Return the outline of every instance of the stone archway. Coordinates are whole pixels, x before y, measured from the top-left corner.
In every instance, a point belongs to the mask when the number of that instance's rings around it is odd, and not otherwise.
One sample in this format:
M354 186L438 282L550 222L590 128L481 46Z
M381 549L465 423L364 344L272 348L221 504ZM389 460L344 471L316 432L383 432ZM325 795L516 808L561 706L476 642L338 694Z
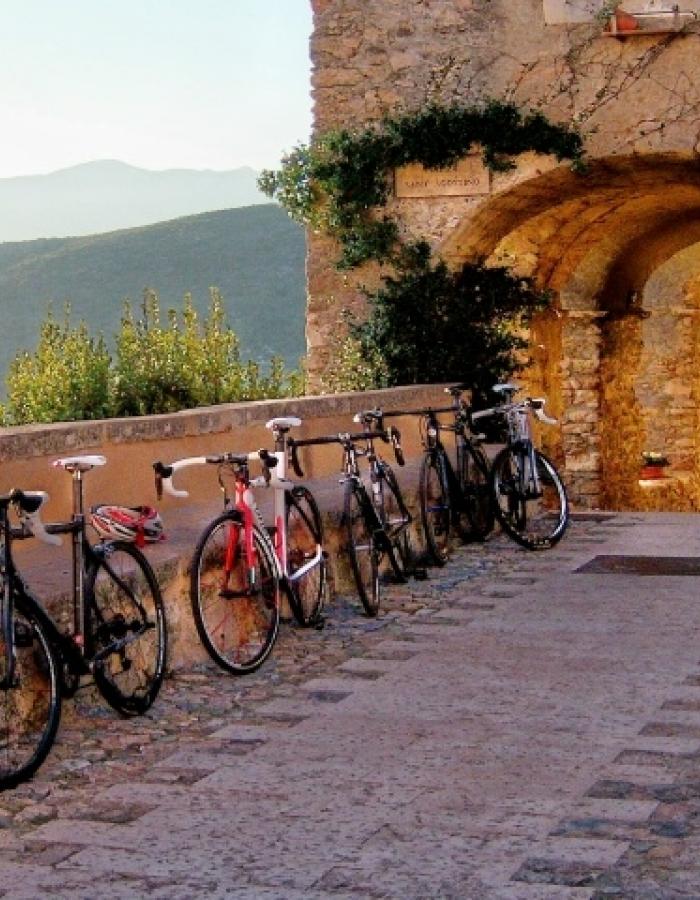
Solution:
M529 370L530 388L545 391L562 423L549 449L564 465L575 502L581 505L620 508L700 508L700 481L695 460L700 439L697 411L700 386L697 345L700 313L700 171L695 160L673 154L596 160L584 177L561 168L519 184L489 200L445 242L441 251L452 263L479 257L514 266L554 292L554 309L533 324L533 364ZM640 453L648 449L668 455L672 477L651 491L638 485Z

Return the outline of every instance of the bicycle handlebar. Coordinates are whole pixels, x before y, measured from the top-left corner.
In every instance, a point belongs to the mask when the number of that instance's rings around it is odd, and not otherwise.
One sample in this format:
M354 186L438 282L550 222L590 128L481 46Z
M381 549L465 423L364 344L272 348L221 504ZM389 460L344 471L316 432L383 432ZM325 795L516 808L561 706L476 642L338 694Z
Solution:
M546 398L528 398L517 403L508 403L483 410L472 412L470 417L472 422L493 416L503 416L512 411L523 410L530 409L537 419L544 424L550 425L554 425L558 424L558 419L547 415L544 411L544 406L546 402Z
M400 442L401 435L398 429L390 427L386 429L353 433L349 432L340 432L336 434L312 438L298 439L290 438L288 444L290 452L290 464L298 477L303 478L304 473L299 462L298 447L326 445L338 443L344 445L358 441L379 438L387 443L391 443L397 463L400 467L405 465L405 459Z
M165 464L159 461L153 463L156 491L159 500L164 492L177 498L186 498L190 495L188 491L175 488L173 484L173 478L177 471L191 466L211 464L218 465L232 464L243 465L251 461L261 461L263 465L263 474L267 483L270 479L270 471L278 462L277 457L265 449L261 449L247 453L228 453L213 455L184 458L169 464Z

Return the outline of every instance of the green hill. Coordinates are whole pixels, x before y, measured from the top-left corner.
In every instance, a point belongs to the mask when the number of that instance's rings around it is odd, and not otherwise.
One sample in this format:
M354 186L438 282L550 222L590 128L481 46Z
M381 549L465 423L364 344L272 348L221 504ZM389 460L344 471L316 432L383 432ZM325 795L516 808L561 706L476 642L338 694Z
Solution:
M3 324L0 333L0 382L3 386L8 365L18 349L32 349L51 301L56 314L61 314L64 302L70 300L73 322L84 319L94 334L102 332L110 343L118 328L125 297L137 308L145 288L154 288L160 296L161 306L181 308L183 294L190 291L199 310L207 309L210 285L220 288L226 303L229 322L239 335L243 357L266 361L274 354L282 356L294 368L304 351L305 278L304 273L305 240L303 230L276 205L268 204L195 215L143 227L78 238L64 238L0 244L0 306Z

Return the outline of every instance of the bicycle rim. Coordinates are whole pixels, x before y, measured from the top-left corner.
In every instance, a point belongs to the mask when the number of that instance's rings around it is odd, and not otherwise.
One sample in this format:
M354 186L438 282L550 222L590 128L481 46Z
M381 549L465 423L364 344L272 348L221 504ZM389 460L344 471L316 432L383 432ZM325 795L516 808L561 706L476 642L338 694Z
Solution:
M482 450L465 441L461 454L461 466L459 474L460 485L467 522L468 533L464 536L477 541L484 540L493 529L494 525L494 513L489 478L488 462Z
M402 497L394 471L384 462L380 469L382 480L380 518L389 542L389 560L394 573L397 578L404 580L409 572L413 565L413 552L410 540L409 530L411 519Z
M255 528L252 533L252 558L248 558L244 529L240 516L236 513L226 513L213 521L202 535L194 553L191 578L191 599L194 618L202 642L213 660L225 670L240 675L254 671L262 664L272 650L279 629L279 584L276 565L268 540Z
M355 580L359 597L367 615L372 617L378 614L380 603L379 565L381 553L378 549L374 533L374 522L367 522L372 509L365 510L369 501L363 489L358 487L352 482L347 482L345 487L344 510L344 525L348 541L347 546L351 567Z
M111 706L124 715L140 715L150 707L158 693L164 676L166 653L166 631L164 605L157 581L149 563L138 548L128 542L109 542L97 547L98 559L91 567L86 578L86 602L89 618L89 653L94 660L95 683L105 699Z
M288 573L293 597L292 608L297 621L304 626L313 625L319 621L325 601L327 577L327 559L321 550L320 558L318 554L323 542L321 519L317 504L311 492L303 486L298 486L285 494L286 506L287 550ZM296 578L294 576L309 566L305 573ZM317 557L319 561L311 565Z
M12 684L0 690L0 790L11 788L31 777L47 757L55 738L59 723L61 705L57 665L48 640L38 620L23 603L17 602L12 615L15 663ZM8 637L3 631L0 638L4 655Z
M419 478L419 497L422 528L428 553L432 561L439 565L444 565L449 555L451 512L450 496L445 475L444 462L441 454L431 452L425 455L422 462Z
M540 491L535 492L529 470L529 458L527 452L504 449L498 454L493 465L491 483L496 515L504 531L519 544L531 550L547 549L557 543L563 535L568 524L568 502L564 486L553 464L540 451L535 451L534 456Z

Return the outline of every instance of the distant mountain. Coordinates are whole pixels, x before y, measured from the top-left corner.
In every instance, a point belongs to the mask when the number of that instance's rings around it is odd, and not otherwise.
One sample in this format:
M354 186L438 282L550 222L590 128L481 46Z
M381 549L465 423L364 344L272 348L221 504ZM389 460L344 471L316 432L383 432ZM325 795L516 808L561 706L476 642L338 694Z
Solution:
M111 160L91 162L43 175L0 179L0 242L95 234L117 229L135 227L208 211L270 203L257 187L257 172L246 167L228 171L184 170L149 171Z
M55 315L62 316L64 301L70 301L74 323L84 318L94 335L101 331L110 342L118 329L125 297L129 297L136 310L146 287L156 289L163 309L171 306L181 310L183 294L191 292L200 311L207 309L210 285L220 288L227 306L229 321L240 337L242 356L267 362L272 354L281 355L294 367L304 351L305 281L304 269L305 241L303 230L276 205L269 204L186 217L145 227L86 237L0 244L0 308L3 317L0 332L0 395L9 363L19 348L34 349L40 323L45 319L49 302L53 301Z

